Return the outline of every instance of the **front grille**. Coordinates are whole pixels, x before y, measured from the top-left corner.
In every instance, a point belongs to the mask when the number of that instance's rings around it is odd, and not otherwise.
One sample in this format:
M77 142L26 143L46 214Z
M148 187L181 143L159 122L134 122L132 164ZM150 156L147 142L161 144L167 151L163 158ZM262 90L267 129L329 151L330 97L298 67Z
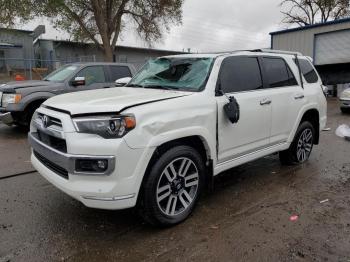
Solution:
M63 139L58 138L45 133L39 130L37 130L38 135L38 139L45 144L61 152L66 153L67 153L67 148L66 141Z
M35 151L34 150L34 154L37 159L44 165L49 169L61 177L68 180L69 179L68 172L68 171L61 167L51 161L47 159L46 158Z
M46 116L47 118L47 126L45 127L56 126L62 128L62 124L61 120L50 116ZM45 115L41 113L38 113L38 117L42 122L43 120Z

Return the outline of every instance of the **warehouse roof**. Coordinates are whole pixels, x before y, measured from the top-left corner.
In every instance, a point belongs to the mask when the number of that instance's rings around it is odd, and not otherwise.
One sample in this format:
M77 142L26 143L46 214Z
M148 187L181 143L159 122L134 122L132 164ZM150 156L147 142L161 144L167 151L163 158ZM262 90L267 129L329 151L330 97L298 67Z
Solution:
M152 51L168 53L174 54L185 53L187 52L171 50L158 49L141 47L129 46L117 45L116 48L123 48L135 50L146 51ZM50 41L58 44L62 43L63 44L80 45L95 46L95 44L91 42L81 42L66 40L45 39L44 39L40 39L37 41Z
M30 34L34 32L33 31L27 30L18 29L10 28L0 28L0 30L8 31L13 32L19 32L26 33Z
M314 28L326 26L330 25L339 24L343 23L350 22L350 17L347 18L330 21L324 23L320 23L294 28L283 30L272 32L271 31L270 35L275 35L287 33L298 31L306 30Z

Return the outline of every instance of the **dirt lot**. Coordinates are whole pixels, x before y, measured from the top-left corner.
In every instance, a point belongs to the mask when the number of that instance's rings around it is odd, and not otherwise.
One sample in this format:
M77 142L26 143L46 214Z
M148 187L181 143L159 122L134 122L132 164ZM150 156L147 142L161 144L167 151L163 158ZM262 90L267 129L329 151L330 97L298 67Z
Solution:
M29 163L29 151L24 134L14 128L0 126L0 201L0 262L9 261L192 261L350 261L350 143L333 135L336 127L344 123L350 124L350 115L341 115L336 101L329 101L329 122L330 132L322 132L320 145L315 148L310 160L305 165L296 167L282 167L275 155L232 169L216 179L214 192L203 197L191 218L179 226L165 230L155 229L143 223L132 210L114 212L89 209L57 190L36 173L31 173L13 177L6 176L32 170ZM299 216L297 221L289 221L294 214ZM319 203L326 199L330 201L323 203Z

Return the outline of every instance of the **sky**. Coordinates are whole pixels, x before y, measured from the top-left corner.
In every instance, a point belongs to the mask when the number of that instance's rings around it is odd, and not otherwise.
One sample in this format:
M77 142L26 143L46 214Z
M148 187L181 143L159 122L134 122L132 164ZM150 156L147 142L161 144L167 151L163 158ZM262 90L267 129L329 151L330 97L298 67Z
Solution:
M163 49L181 51L190 48L192 52L215 52L228 51L240 49L266 48L270 47L270 39L269 32L286 28L286 25L281 23L282 17L279 6L280 0L185 0L183 8L183 23L179 26L172 26L169 33L165 33L163 39L156 43L153 43L151 47ZM28 24L23 28L31 30L39 24L46 24L46 34L41 38L60 39L69 39L69 34L55 30L46 19L38 19ZM138 38L133 28L130 25L118 41L119 45L143 47L149 46Z

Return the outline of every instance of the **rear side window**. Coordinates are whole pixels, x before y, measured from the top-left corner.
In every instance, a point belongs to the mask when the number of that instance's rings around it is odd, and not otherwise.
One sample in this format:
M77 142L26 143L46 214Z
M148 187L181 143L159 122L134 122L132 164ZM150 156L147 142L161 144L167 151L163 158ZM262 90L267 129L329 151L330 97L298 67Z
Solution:
M126 66L110 66L111 77L111 81L114 82L117 80L121 78L127 77L131 77L131 73L128 67Z
M304 59L298 59L300 66L301 71L305 79L308 83L317 83L319 79L317 74L315 70L309 61ZM296 62L295 58L294 61L295 62Z
M260 68L257 57L229 57L224 60L222 66L220 74L220 82L222 91L227 93L256 90L263 87Z
M286 63L282 58L270 58L264 57L264 65L268 80L271 88L277 87L281 87L292 86L297 85L297 82L294 76L289 67Z

